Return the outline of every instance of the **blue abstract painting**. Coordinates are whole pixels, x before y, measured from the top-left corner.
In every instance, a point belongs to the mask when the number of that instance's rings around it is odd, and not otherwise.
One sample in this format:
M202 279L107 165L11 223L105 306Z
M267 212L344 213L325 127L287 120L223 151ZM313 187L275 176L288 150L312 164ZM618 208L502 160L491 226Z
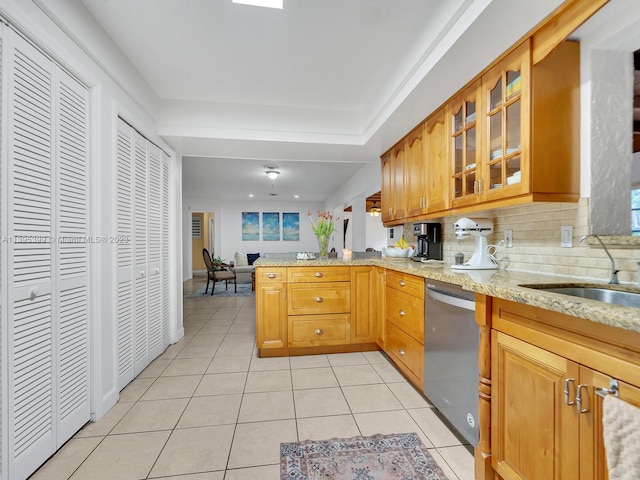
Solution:
M283 241L300 241L299 218L299 212L283 212L282 217L283 235Z
M259 212L242 212L242 241L259 241Z
M280 241L280 217L279 212L262 212L262 241Z

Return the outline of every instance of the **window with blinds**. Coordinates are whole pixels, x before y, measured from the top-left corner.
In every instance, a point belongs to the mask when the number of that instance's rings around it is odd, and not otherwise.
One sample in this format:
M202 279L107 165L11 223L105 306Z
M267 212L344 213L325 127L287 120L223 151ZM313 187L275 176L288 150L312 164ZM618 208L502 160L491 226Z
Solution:
M202 237L202 219L200 216L196 215L192 215L192 238L199 239Z

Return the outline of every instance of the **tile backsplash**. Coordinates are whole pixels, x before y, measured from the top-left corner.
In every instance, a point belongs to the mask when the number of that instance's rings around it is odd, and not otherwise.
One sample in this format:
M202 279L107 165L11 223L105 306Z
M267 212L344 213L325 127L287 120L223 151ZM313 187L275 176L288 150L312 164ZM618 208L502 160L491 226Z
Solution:
M452 224L461 217L478 218L490 218L494 223L494 233L487 238L489 244L496 244L504 238L504 231L508 229L513 230L513 248L501 248L504 257L499 266L513 270L585 277L598 281L608 281L611 273L611 261L599 244L590 245L578 243L581 237L589 233L589 199L583 198L577 203L540 203L462 215L448 216L441 219L444 243L443 258L446 263L453 263L455 252L463 252L466 260L473 254L475 247L475 237L457 241ZM637 272L640 259L640 247L606 245L616 263L616 268L620 270L619 277L621 282L638 282ZM561 226L573 226L573 248L568 248L560 246ZM404 237L411 243L415 241L412 222L404 225Z

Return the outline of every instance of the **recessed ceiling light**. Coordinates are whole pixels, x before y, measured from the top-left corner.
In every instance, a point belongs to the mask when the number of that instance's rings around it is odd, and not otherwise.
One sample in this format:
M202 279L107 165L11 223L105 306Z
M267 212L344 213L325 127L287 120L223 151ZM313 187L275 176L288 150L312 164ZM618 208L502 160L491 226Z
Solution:
M294 195L294 198L299 198L299 195L295 194L297 195Z
M248 195L250 198L254 197L254 194L250 194Z
M261 7L279 9L283 9L283 0L232 0L232 3L247 5Z

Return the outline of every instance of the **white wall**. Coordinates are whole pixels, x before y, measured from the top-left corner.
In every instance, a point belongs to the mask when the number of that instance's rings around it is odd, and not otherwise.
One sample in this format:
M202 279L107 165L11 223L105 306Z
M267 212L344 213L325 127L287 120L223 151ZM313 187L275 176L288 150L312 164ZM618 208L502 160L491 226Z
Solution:
M114 56L117 49L98 34L100 30L90 23L82 25L88 18L57 18L58 25L50 18L51 11L43 12L34 0L3 0L0 4L0 14L21 30L25 35L85 83L91 90L91 149L90 168L91 222L90 231L92 236L115 236L115 193L116 119L119 114L148 138L172 153L171 149L158 135L153 113L156 109L155 96L128 62L121 62L116 70L107 72L94 59L100 55L90 51L88 45L102 46ZM91 276L91 385L92 419L98 419L117 402L119 394L116 381L116 297L115 244L92 244L90 248ZM172 291L171 305L172 339L177 339L181 321L181 305L182 285L179 280L180 260L171 265ZM174 154L171 162L170 203L174 205L180 202L181 188L180 163ZM40 0L44 4L50 4L60 16L78 10L78 4L69 0ZM180 239L179 231L174 225L171 231L173 245L171 249L172 258L179 258ZM95 35L91 41L76 43L77 35ZM74 28L68 32L62 30L67 19ZM176 221L181 213L178 209L172 212L172 221Z
M222 258L229 261L233 259L236 251L247 253L318 251L317 240L313 232L307 213L311 211L315 222L317 216L316 212L323 209L323 205L318 203L274 201L268 202L249 201L243 202L233 202L216 199L189 198L186 194L183 198L183 280L191 279L193 275L191 260L192 256L191 243L191 212L215 212L216 234L215 242L216 250ZM261 221L262 212L298 212L300 219L300 241L242 241L241 232L241 212L259 212ZM342 243L337 231L329 245L340 251Z

